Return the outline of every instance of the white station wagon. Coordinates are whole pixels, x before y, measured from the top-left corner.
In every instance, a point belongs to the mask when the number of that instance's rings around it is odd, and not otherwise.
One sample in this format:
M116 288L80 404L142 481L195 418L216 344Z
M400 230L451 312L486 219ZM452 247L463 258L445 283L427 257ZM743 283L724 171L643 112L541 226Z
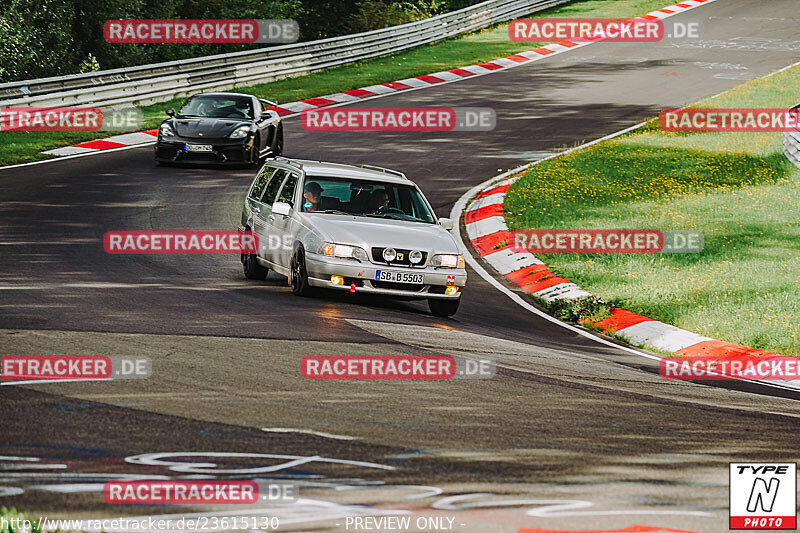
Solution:
M259 244L257 254L242 254L244 273L248 279L265 279L269 269L286 276L295 294L306 295L312 287L382 295L406 299L427 299L432 313L437 316L451 316L456 313L466 278L464 259L450 231L454 224L449 218L436 219L432 208L418 187L402 173L369 165L356 166L314 161L277 158L267 161L253 181L243 205L240 230L251 230L257 234Z

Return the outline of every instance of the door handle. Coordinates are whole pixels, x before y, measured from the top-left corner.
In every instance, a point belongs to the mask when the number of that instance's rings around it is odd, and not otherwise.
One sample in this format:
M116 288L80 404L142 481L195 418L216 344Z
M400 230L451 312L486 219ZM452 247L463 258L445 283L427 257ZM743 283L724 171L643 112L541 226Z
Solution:
M274 222L275 218L275 216L270 214L268 218L270 222Z

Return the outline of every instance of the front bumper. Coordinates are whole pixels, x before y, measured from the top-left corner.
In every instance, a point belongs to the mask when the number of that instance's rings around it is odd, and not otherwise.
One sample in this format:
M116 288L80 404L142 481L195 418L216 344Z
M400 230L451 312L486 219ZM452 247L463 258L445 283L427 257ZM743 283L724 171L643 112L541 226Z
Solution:
M354 260L334 258L306 253L306 268L310 286L350 291L358 293L375 294L414 299L437 299L456 300L461 297L461 291L450 295L444 294L446 287L453 286L461 288L465 286L467 277L466 270L428 267L413 268L407 267L395 267L379 265L366 261L360 263ZM411 284L380 281L375 279L377 270L387 270L423 274L424 284ZM330 279L334 274L344 278L344 285L333 284Z
M161 162L209 164L239 164L246 163L252 160L253 138L232 140L228 139L214 139L204 140L180 138L176 136L168 139L158 139L154 149L155 160ZM185 144L204 144L212 146L212 150L207 152L190 152L185 149Z

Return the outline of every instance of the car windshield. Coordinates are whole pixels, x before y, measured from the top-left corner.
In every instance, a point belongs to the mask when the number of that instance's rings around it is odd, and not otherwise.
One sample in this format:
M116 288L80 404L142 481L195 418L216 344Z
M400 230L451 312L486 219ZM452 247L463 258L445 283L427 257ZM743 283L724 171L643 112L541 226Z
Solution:
M335 178L307 176L305 180L302 211L352 215L403 220L428 223L434 223L435 219L420 192L414 186L389 182L367 181L343 178Z
M188 99L180 109L178 115L180 117L201 117L216 118L249 119L253 119L253 110L252 99L246 96L238 97L234 96L210 95L197 95Z

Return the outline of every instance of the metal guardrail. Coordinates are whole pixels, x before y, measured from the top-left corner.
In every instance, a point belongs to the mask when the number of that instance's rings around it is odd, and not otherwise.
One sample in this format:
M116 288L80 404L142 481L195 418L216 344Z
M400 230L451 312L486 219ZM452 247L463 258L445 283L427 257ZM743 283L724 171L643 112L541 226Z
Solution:
M795 166L800 167L800 131L784 132L784 154ZM800 104L799 104L790 109L795 110L800 110Z
M127 104L144 105L169 100L199 91L222 90L269 82L280 79L305 75L318 70L385 55L439 41L572 1L566 0L490 0L466 8L420 21L363 33L314 41L176 61L81 74L6 83L0 85L0 106L33 106L38 107L87 105L110 106Z

